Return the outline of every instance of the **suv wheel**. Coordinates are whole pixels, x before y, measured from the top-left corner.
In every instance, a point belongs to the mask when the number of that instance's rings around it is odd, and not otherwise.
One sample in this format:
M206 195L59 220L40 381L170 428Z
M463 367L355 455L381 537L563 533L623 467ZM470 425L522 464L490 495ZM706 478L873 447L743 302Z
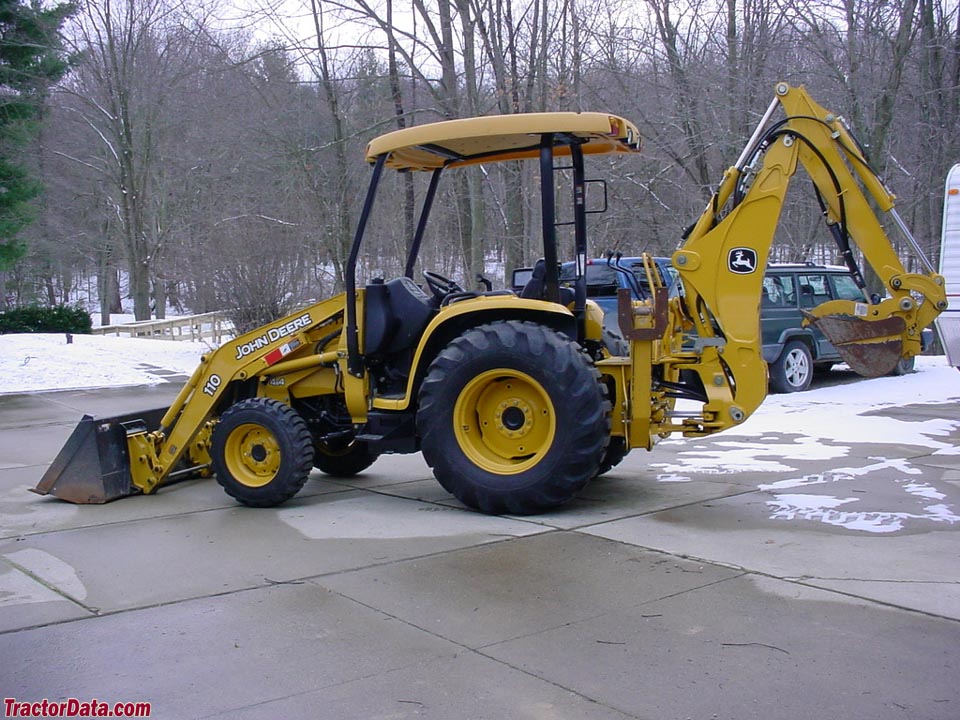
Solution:
M770 365L770 382L772 389L776 392L786 393L803 391L809 388L813 374L813 364L811 355L809 350L803 342L795 340L787 343L779 358Z

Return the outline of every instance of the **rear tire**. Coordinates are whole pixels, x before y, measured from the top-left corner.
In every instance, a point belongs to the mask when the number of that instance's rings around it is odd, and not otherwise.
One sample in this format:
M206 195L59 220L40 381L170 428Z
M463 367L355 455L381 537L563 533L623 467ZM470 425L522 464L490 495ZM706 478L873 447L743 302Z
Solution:
M611 436L598 470L597 476L603 475L621 462L629 452L625 437ZM630 353L630 344L619 335L605 328L602 337L603 347L611 357L628 357Z
M278 401L264 398L251 398L235 404L222 414L211 436L211 459L217 481L229 495L242 504L255 507L269 507L279 505L292 497L303 487L313 466L314 451L312 438L305 422L292 408Z
M621 357L625 357L629 356L630 346L628 342L621 336L608 329L604 328L602 332L602 346L608 352L610 356Z
M775 392L786 393L805 391L810 387L813 375L813 363L810 351L804 342L793 340L786 344L779 358L770 365L770 385Z
M424 456L441 485L466 505L486 513L533 514L550 510L572 499L597 472L608 440L610 407L599 374L579 347L554 331L531 322L503 321L472 328L450 343L432 363L421 388L417 427Z
M354 441L339 449L333 449L321 442L316 442L313 460L313 466L330 476L344 478L351 477L361 472L367 468L378 458L378 454L371 452L365 443Z
M626 445L626 438L618 436L611 436L596 476L601 476L609 471L623 460L629 452Z

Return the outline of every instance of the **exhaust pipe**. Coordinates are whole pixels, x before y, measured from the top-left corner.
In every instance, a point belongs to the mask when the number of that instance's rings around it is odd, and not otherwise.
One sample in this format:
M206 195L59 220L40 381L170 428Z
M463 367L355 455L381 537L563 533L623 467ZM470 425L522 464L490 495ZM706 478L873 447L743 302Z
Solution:
M55 459L32 492L42 495L51 495L75 504L100 504L142 492L132 482L127 436L157 429L166 410L162 408L139 413L99 419L85 414Z

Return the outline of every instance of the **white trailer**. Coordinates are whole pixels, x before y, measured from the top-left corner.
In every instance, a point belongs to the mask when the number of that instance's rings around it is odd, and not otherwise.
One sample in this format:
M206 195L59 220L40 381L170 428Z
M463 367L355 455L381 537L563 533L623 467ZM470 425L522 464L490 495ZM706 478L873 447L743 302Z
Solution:
M946 293L949 307L935 320L949 363L960 369L960 163L952 167L947 176L945 188L940 257L940 273L944 276L946 284Z

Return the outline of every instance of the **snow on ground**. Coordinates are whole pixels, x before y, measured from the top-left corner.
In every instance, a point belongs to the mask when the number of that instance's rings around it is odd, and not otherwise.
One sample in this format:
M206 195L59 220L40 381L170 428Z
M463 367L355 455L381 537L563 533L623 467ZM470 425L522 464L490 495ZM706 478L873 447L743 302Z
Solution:
M935 404L960 402L960 372L947 364L945 356L921 356L916 359L916 372L902 377L856 378L837 384L815 381L812 389L802 393L769 395L757 411L740 426L729 430L712 444L731 449L723 452L725 467L729 470L739 450L744 464L751 469L784 470L784 462L793 459L827 459L842 456L844 449L824 445L824 440L836 443L884 443L913 444L937 449L938 454L960 453L945 437L959 424L950 420L902 420L870 414L875 411L918 403ZM672 439L663 442L698 446L695 440ZM727 435L749 436L751 440L723 441ZM783 441L781 435L800 436Z
M756 413L735 432L761 436L766 433L801 433L810 440L829 440L846 443L904 443L937 448L942 452L949 452L954 447L941 439L957 426L955 422L946 420L909 421L871 415L871 411L919 403L930 404L960 402L960 372L947 364L944 356L921 357L916 358L916 372L902 377L884 377L872 379L857 379L847 383L816 388L800 394L770 395ZM802 456L810 457L808 448Z
M0 334L0 394L133 385L160 384L169 373L190 375L197 366L200 357L211 348L204 343L87 335L73 335L73 342L68 344L66 334Z
M689 482L704 475L735 475L742 472L787 474L785 478L756 485L771 498L764 502L773 520L820 523L853 532L885 534L916 526L938 527L960 523L960 514L940 490L920 477L926 472L923 458L916 463L903 456L903 444L933 449L933 455L960 455L950 436L960 427L960 420L912 418L909 413L896 413L896 408L918 403L931 405L960 403L960 373L941 356L917 358L917 371L907 376L870 379L854 378L836 385L815 381L814 389L801 393L770 396L742 426L727 431L708 444L679 439L664 440L664 444L677 446L677 457L671 462L650 462L659 482ZM853 444L870 444L872 454L866 461L850 457ZM807 461L823 460L823 471L805 475L801 469ZM870 495L864 495L864 486L872 489Z

